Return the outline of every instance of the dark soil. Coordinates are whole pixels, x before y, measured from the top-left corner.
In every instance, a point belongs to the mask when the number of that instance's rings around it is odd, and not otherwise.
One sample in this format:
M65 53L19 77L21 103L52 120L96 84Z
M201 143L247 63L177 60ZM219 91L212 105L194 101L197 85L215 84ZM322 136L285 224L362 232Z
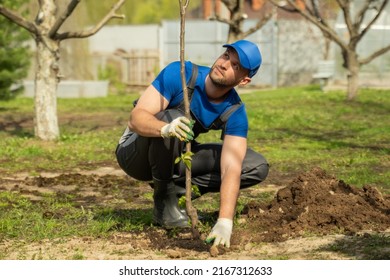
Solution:
M247 216L248 226L244 231L255 233L249 237L242 231L235 235L241 237L241 243L245 238L258 242L276 242L309 234L322 235L340 233L351 235L361 231L383 231L390 228L390 196L381 194L376 188L368 186L359 189L329 175L323 169L315 168L309 172L299 175L284 188L279 190L272 202L268 204L252 202L246 205L243 214Z

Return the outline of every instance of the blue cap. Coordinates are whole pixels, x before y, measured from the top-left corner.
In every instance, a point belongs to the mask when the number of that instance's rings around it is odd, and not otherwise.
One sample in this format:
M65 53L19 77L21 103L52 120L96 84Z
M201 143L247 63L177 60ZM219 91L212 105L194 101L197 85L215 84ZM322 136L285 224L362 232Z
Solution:
M262 62L262 57L259 49L256 44L246 40L240 40L230 44L226 44L222 46L224 47L228 47L232 48L237 52L241 66L249 70L249 77L253 77L257 72Z

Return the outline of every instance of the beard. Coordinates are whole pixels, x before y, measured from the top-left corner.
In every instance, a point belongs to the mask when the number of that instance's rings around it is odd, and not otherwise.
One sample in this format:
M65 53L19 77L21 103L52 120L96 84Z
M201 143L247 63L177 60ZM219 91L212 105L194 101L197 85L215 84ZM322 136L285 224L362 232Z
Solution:
M220 72L214 64L211 68L209 72L209 76L211 81L212 81L213 85L219 88L225 88L229 89L234 87L237 85L236 82L237 81L226 79L224 75ZM219 75L215 72L219 72Z

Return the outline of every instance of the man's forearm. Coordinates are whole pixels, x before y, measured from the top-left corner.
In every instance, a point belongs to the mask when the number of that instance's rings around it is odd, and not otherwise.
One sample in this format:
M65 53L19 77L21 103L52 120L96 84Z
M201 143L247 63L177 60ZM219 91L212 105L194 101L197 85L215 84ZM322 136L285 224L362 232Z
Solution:
M228 172L222 176L222 180L220 194L220 205L219 218L227 218L233 220L235 213L237 201L239 195L240 187L240 177L232 172Z
M142 136L149 137L160 137L161 135L161 129L166 123L157 119L157 118L146 111L142 110L138 110L134 109L132 113L128 122L129 129L137 133Z
M246 152L246 139L241 137L226 135L224 140L222 152L221 157L221 178L220 201L220 210L219 217L233 219L235 214L236 205L240 190L241 175L243 159L244 159Z

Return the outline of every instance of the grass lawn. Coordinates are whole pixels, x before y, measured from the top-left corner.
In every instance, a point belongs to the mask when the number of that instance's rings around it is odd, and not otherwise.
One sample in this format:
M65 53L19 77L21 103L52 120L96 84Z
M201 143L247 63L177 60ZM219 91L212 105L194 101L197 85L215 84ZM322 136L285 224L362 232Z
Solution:
M267 184L278 184L280 177L284 177L284 183L293 179L298 174L319 166L329 173L351 185L361 187L367 184L378 187L383 192L390 193L390 125L388 116L390 111L390 91L370 90L362 90L358 100L353 102L346 102L344 92L322 93L318 87L301 87L259 90L242 94L242 100L246 104L250 127L249 136L249 146L263 154L268 160L271 166ZM135 93L124 96L110 96L106 98L86 99L58 99L58 108L61 136L58 141L42 142L34 138L33 127L34 105L32 99L22 98L0 103L0 172L2 178L22 172L35 176L44 171L64 173L80 170L92 170L104 166L117 167L114 152L118 140L124 130L133 101L139 95ZM49 194L34 202L17 192L1 190L0 195L0 241L6 239L33 241L73 236L104 236L120 231L129 231L141 229L151 224L151 209L116 208L114 199L110 205L105 207L87 205L88 209L79 206L75 201L75 193L70 192L65 195L61 192ZM107 193L121 200L132 194L126 189L118 191L114 183ZM220 132L214 132L200 136L199 141L220 141ZM273 195L266 193L259 193L259 199L271 200ZM242 208L245 198L239 201L238 209ZM140 198L152 202L151 193L149 197ZM207 204L202 210L216 207ZM83 182L82 188L90 184ZM0 253L0 259L5 258Z
M385 191L390 193L390 123L389 119L390 107L390 90L362 90L357 100L353 102L345 102L345 93L339 91L324 93L315 86L269 89L242 94L242 100L246 104L250 127L249 138L249 146L263 154L270 162L272 174L294 174L309 170L317 166L321 167L338 178L358 187L368 184L376 186ZM100 165L116 166L114 151L117 142L126 124L132 102L139 94L130 94L125 96L110 96L106 98L86 99L59 99L58 104L61 138L54 142L41 142L33 137L33 100L25 98L0 102L0 173L7 174L24 171L33 175L43 171L67 171L77 169L93 169ZM199 141L220 141L218 132L200 136Z

